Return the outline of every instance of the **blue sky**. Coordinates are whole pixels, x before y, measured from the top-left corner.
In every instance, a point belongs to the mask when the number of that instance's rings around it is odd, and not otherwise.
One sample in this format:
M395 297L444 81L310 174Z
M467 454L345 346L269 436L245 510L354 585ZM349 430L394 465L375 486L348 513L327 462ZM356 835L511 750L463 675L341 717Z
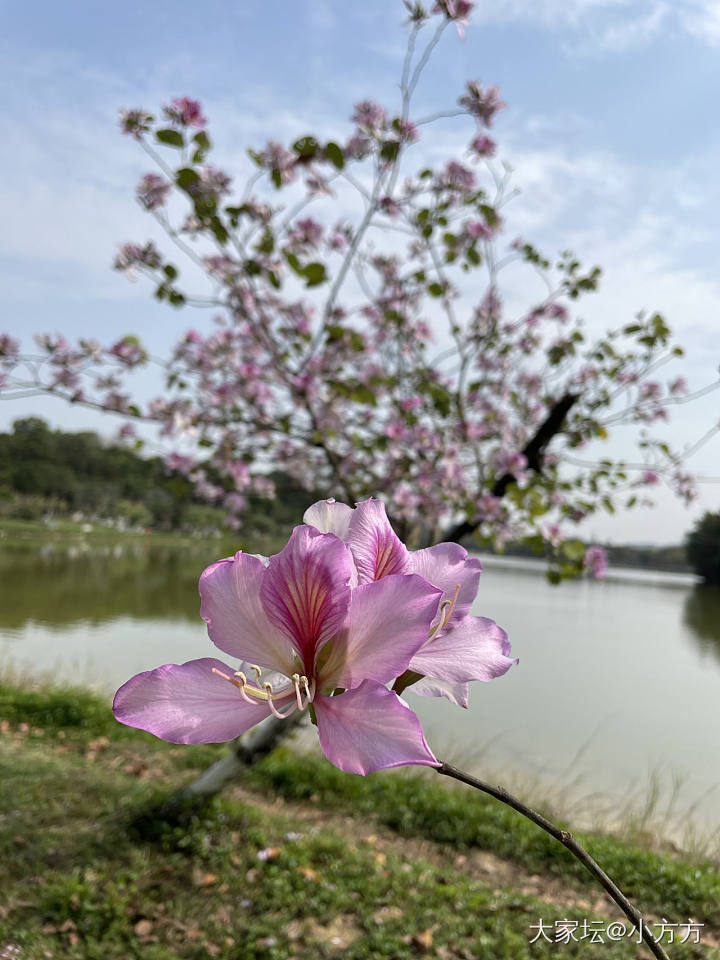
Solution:
M110 271L118 242L150 236L150 226L133 201L134 184L150 167L132 142L117 132L119 106L156 106L183 93L203 100L217 146L216 161L232 171L244 166L244 148L312 131L345 136L353 101L369 96L394 104L405 39L401 0L366 0L361 4L316 0L270 5L258 0L105 4L90 2L18 4L0 1L4 29L0 44L0 106L5 117L0 182L0 277L4 293L0 328L16 335L50 330L102 339L138 331L158 353L196 319L152 302L147 288ZM720 125L716 122L720 88L720 3L716 0L509 0L478 5L464 41L448 30L419 91L419 113L454 104L468 77L499 84L509 107L495 123L501 156L512 164L520 195L506 213L508 240L521 233L551 253L567 246L606 269L601 293L580 308L591 327L616 326L643 308L663 310L688 352L679 370L697 387L715 378L720 360L720 177ZM659 511L594 520L588 535L667 542L678 539L700 510L720 507L720 484L704 486L700 504L687 513L662 493ZM37 412L59 426L111 430L110 420L45 398L0 403L0 430L18 416ZM720 417L720 392L701 405L682 408L666 435L678 445L699 435ZM701 474L720 475L719 437L690 462ZM449 142L460 133L449 125L438 134ZM613 451L627 452L621 437Z

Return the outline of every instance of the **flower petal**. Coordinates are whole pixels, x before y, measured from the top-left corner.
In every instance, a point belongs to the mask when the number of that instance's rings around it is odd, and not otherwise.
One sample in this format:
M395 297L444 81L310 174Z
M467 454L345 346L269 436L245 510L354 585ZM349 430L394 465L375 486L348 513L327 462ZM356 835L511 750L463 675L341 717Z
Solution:
M294 528L287 545L280 553L272 557L261 584L260 599L269 619L299 653L308 677L313 673L317 652L327 640L341 632L350 602L351 557L345 544L333 534L322 534L312 527L305 525Z
M451 683L438 680L428 677L424 677L405 689L410 692L420 696L435 697L443 697L460 707L467 708L469 700L469 687L467 683Z
M462 683L475 680L489 681L506 673L509 668L518 662L517 658L509 658L510 647L506 633L493 621L487 618L467 616L457 624L439 633L414 655L410 665L411 669L433 678L453 683L458 682Z
M123 724L145 730L164 740L175 743L197 743L220 742L233 739L268 716L270 712L266 702L259 702L257 706L244 701L239 690L227 681L212 672L213 667L232 677L233 668L213 658L203 658L181 664L168 664L134 676L117 691L113 704L113 711L117 720Z
M420 576L412 575L391 575L379 581L358 586L352 592L346 632L334 641L329 658L322 666L319 682L321 686L350 688L359 685L364 678L387 684L406 670L413 656L427 640L430 626L437 609L440 592Z
M260 600L260 592L267 564L262 558L238 552L234 557L220 560L206 568L201 575L199 585L201 600L201 617L206 621L210 638L220 649L234 658L246 661L290 675L293 671L293 650L287 640L269 620Z
M425 740L419 720L412 710L392 690L367 679L360 686L334 697L316 696L313 702L317 717L320 744L328 760L342 770L363 775L376 770L409 764L440 766Z
M303 515L303 523L314 527L322 533L333 533L343 541L347 540L350 521L354 509L345 504L336 502L333 498L322 500L310 506Z
M429 548L410 552L409 557L409 570L420 575L443 591L442 602L451 601L458 585L460 589L452 617L450 622L456 622L468 614L477 594L482 565L477 558L469 558L466 550L457 543L439 543Z
M358 503L352 515L349 528L348 541L358 572L359 584L379 580L386 575L410 573L409 566L408 551L392 529L386 515L384 502L371 499Z

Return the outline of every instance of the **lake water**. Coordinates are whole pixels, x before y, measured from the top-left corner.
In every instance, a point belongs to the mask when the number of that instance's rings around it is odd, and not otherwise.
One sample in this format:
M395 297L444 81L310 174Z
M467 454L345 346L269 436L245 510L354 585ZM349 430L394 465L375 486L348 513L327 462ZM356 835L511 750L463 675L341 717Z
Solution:
M580 581L552 587L544 580L542 564L486 557L475 613L495 618L508 632L521 664L493 683L473 685L467 712L443 701L407 696L423 721L430 744L440 758L517 781L529 778L579 801L580 813L594 805L619 810L629 799L644 803L652 778L659 778L667 803L674 779L682 784L677 810L684 814L697 802L694 816L704 831L720 827L720 590L700 587L689 576L613 570L605 581ZM0 552L0 666L55 674L59 680L91 683L111 691L135 673L169 661L178 662L213 653L198 613L197 577L218 550L210 544L190 551L173 548L116 548Z

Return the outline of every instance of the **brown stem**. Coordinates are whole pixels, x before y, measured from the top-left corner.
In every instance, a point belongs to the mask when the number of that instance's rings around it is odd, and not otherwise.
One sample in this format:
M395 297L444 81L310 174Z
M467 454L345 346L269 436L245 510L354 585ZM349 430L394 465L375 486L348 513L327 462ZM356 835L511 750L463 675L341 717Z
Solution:
M508 792L500 786L494 786L468 774L447 763L442 763L435 769L438 773L455 779L492 796L496 799L514 809L540 827L566 847L586 868L598 881L623 912L642 933L643 938L654 956L661 960L670 960L662 947L649 930L640 913L615 883L569 832L561 829Z
M579 394L566 393L556 402L543 422L521 452L526 459L528 468L539 475L542 471L545 450L553 438L561 431L568 413L579 399ZM442 541L459 542L462 538L477 529L481 521L472 521L466 520L457 524L444 533ZM511 483L516 482L513 474L507 473L497 479L491 490L492 495L498 498L503 497Z

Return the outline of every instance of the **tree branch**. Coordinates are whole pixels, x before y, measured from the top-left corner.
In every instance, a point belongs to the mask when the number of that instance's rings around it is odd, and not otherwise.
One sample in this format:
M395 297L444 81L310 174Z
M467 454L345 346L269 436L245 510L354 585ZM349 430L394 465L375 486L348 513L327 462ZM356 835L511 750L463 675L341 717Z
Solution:
M598 881L623 912L640 931L644 940L655 957L659 960L669 960L667 954L645 924L642 916L635 906L630 902L617 885L568 831L562 830L500 786L494 786L478 779L447 763L443 763L435 769L438 773L460 781L491 796L514 809L559 841Z
M525 458L529 469L538 474L542 472L545 451L551 441L562 429L569 412L580 398L580 394L566 393L553 406L545 420L539 427L535 434L521 451ZM445 541L458 542L465 536L473 532L480 526L481 520L464 520L449 529L441 538ZM513 474L507 473L497 479L491 490L492 495L502 499L510 485L516 481Z

